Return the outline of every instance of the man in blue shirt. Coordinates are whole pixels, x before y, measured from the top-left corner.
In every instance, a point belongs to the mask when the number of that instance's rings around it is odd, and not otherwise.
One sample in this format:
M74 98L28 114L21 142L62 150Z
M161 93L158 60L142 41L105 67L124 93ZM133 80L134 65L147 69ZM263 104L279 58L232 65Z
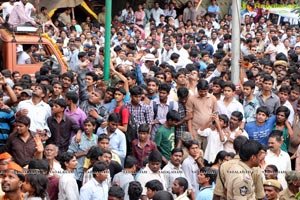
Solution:
M258 142L267 146L268 144L268 138L273 128L276 118L275 116L272 116L269 118L270 113L268 108L266 106L262 106L258 108L256 112L256 121L250 122L246 124L245 129L249 136L249 139L252 139L258 141Z
M209 167L204 167L202 168L201 168L198 174L198 181L201 186L201 187L197 195L197 196L196 200L209 200L213 199L214 184L217 174L218 173Z
M210 44L208 44L208 37L205 35L201 37L201 43L198 44L199 49L200 47L200 51L201 51L205 50L210 52L210 56L211 58L214 52L214 49L212 45Z

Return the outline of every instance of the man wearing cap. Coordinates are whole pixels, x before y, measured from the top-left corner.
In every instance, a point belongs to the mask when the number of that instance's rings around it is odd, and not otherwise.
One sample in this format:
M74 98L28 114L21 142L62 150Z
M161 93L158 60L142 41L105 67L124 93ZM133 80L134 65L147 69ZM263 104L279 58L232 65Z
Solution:
M300 182L300 172L296 171L287 171L285 177L285 179L288 184L288 188L287 188L279 193L279 199L281 200L285 200L296 199L295 195L299 192Z
M266 198L269 200L278 200L278 197L279 193L282 189L281 185L278 181L273 179L269 179L269 180L264 181L263 186L264 186L264 190L266 195Z
M144 73L146 74L150 71L150 67L154 66L155 64L156 59L154 55L149 53L150 54L147 54L145 55L143 61L144 59L144 62L142 66L141 67L141 71L144 75Z
M28 89L26 89L22 91L20 95L22 95L20 97L20 101L27 100L29 100L32 96L32 90Z
M2 189L5 194L4 195L0 195L0 200L19 200L23 199L24 194L23 194L21 189L22 185L25 180L25 176L24 176L22 167L21 167L17 164L16 163L11 161L11 162L8 163L7 168L7 169L3 175L2 184L1 182Z

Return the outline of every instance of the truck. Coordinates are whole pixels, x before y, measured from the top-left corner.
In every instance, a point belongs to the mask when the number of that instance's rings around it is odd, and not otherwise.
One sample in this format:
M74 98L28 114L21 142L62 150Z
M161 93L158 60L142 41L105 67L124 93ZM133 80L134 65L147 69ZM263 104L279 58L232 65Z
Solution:
M25 74L29 74L34 78L35 73L40 70L41 66L46 63L52 67L52 69L57 71L61 73L68 71L68 67L66 62L56 44L47 34L42 32L41 28L22 26L16 27L12 30L1 25L0 30L0 70L7 69L11 71L11 72L16 71L20 72L21 75ZM30 55L30 62L22 63L19 58L21 52ZM29 48L33 48L33 47L37 48L39 53L32 53Z

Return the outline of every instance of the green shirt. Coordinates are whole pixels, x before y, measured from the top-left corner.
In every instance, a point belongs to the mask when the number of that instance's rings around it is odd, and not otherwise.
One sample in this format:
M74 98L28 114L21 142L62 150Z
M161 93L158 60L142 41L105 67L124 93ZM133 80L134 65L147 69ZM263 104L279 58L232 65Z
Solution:
M166 159L170 160L170 155L171 151L174 147L175 143L175 128L173 127L169 128L171 129L166 128L164 125L160 127L156 133L155 139L155 143L156 143L158 148L162 154Z

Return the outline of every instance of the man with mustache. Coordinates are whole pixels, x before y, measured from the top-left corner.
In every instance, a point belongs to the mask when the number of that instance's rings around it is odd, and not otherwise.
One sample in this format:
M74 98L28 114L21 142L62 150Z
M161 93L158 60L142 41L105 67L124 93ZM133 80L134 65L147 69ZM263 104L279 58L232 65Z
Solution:
M277 130L273 130L269 136L268 145L269 149L267 150L267 154L265 158L265 162L266 162L265 166L272 164L276 166L277 167L279 172L287 171L291 171L291 165L290 156L285 152L280 149L281 145L282 145L283 141L282 131ZM285 181L285 177L283 173L279 173L278 176L278 180L281 184L284 190L287 188L287 182Z

